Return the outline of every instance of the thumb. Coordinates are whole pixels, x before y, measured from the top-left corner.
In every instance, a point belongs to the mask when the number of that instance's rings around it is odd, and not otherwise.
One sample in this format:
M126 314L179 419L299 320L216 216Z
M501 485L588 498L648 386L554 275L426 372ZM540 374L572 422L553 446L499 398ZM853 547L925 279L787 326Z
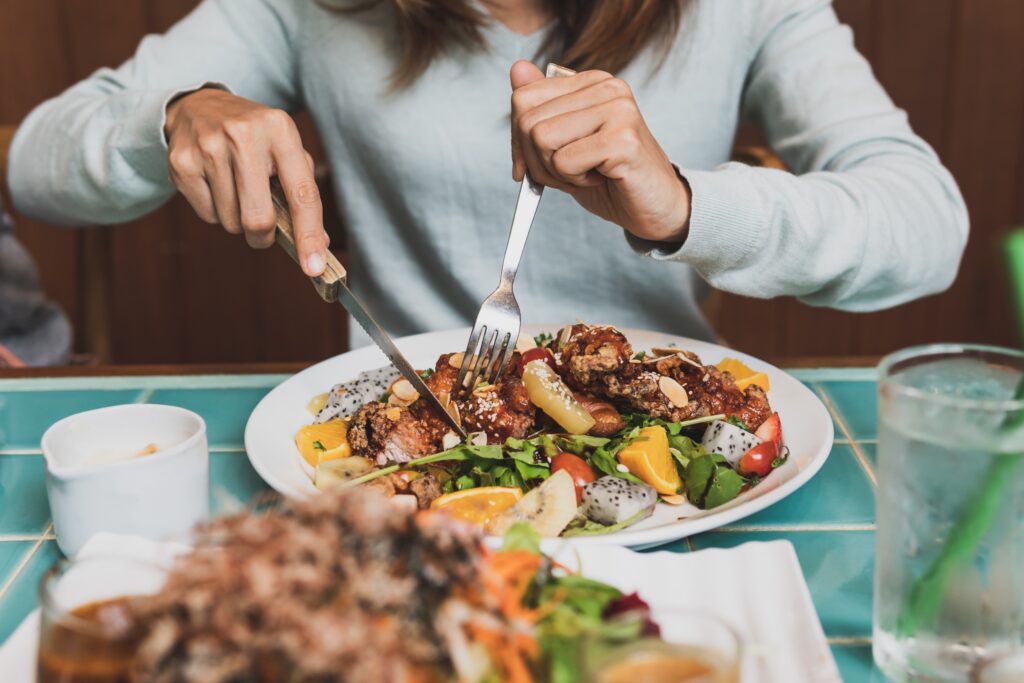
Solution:
M518 60L512 66L510 70L510 78L512 89L515 90L528 84L544 78L543 72L533 64L525 60Z

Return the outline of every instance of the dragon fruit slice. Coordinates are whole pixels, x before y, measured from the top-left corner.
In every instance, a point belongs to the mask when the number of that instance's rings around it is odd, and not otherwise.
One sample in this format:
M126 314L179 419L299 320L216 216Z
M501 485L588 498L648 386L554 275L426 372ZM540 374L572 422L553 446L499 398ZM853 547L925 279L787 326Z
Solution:
M361 372L355 379L335 385L331 390L323 409L316 416L313 424L319 424L338 417L348 417L355 413L362 405L378 399L386 392L394 381L400 377L400 373L392 366L388 366Z
M648 515L653 511L657 502L657 493L653 488L645 484L634 483L618 477L606 475L585 486L582 491L581 512L590 519L601 524L608 525L618 524L644 512Z
M762 441L760 438L736 425L720 420L709 423L702 440L702 445L706 451L723 455L732 466L736 467L745 453Z

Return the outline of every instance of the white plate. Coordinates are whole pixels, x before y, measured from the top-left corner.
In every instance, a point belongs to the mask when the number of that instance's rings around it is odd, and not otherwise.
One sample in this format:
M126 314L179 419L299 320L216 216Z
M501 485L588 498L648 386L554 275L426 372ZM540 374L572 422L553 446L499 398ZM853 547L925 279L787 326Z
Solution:
M563 539L576 546L613 544L640 547L655 546L732 523L778 502L807 482L824 465L833 444L833 426L828 411L815 394L797 380L778 369L748 355L710 343L655 332L622 329L636 350L662 346L674 346L697 353L705 363L716 363L727 357L739 358L753 368L767 373L770 383L769 400L780 414L785 442L790 450L790 459L757 486L725 505L706 512L689 505L672 507L661 503L650 518L616 534ZM265 396L250 415L245 432L245 447L253 467L270 486L286 496L302 498L317 493L294 444L294 433L313 420L306 407L311 398L330 389L334 384L355 378L362 371L387 365L387 360L376 347L365 347L325 360L287 379ZM464 349L470 329L463 329L423 334L395 340L415 367L433 367L439 355ZM558 325L524 326L524 335L557 330Z
M564 548L555 556L567 566L580 569L585 576L608 583L627 593L635 591L653 607L655 617L667 625L672 617L684 619L687 611L697 611L723 618L736 630L744 647L741 683L840 683L841 679L828 646L792 545L787 540L762 543L747 543L732 549L710 549L692 553L656 552L641 555L622 548L600 547L578 549ZM0 670L11 683L34 683L40 612L34 610L0 649ZM83 551L83 556L120 556L150 561L180 554L182 548L131 536L106 535L102 542L90 542ZM750 567L758 567L759 582L746 581ZM766 584L771 590L760 590Z

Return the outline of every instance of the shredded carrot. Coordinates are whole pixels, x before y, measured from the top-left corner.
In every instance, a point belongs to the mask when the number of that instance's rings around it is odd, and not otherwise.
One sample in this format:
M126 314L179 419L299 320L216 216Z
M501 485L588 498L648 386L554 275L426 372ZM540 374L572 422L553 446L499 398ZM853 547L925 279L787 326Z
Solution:
M504 634L475 623L469 623L467 627L472 638L486 648L492 659L500 667L503 683L533 683L533 678L526 660L536 649L536 642L527 636L515 637L510 641ZM528 650L522 649L522 645L527 644L521 639L525 637L529 640Z

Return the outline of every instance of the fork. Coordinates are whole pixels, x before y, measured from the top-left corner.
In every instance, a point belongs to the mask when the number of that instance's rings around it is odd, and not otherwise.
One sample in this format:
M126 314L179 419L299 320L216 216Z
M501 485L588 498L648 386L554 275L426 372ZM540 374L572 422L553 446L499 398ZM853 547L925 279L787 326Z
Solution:
M522 182L513 218L503 261L499 285L483 302L470 335L455 387L456 395L472 392L480 378L494 385L504 375L513 356L521 327L521 312L513 290L514 282L522 256L544 189L526 173ZM550 63L546 70L546 77L561 77L575 75L575 71Z

